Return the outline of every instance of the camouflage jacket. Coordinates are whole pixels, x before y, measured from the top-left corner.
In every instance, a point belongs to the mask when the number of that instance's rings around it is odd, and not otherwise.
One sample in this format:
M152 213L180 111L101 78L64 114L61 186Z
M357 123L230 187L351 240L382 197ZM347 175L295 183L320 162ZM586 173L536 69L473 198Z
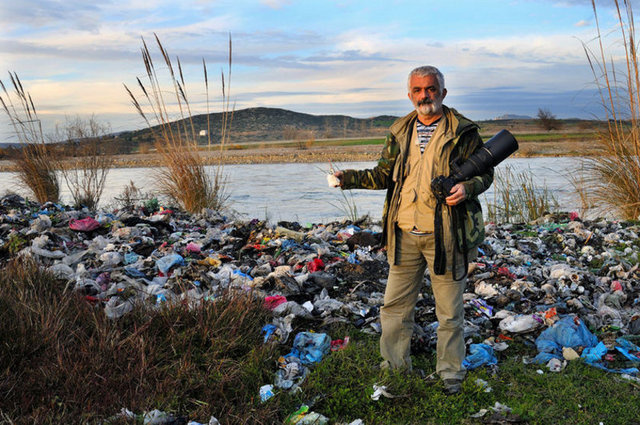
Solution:
M399 204L399 197L404 177L404 169L417 113L414 111L392 123L379 160L374 168L363 170L345 170L343 176L343 189L387 189L383 212L383 242L386 246L388 259L391 264L395 263L396 220ZM443 106L443 118L438 127L445 126L434 133L429 143L437 143L440 148L434 168L436 175L449 176L449 165L455 158L466 159L482 146L482 140L478 133L478 126L460 114L454 109ZM484 222L478 195L488 189L493 180L493 168L486 173L461 183L465 186L466 199L463 203L464 207L467 248L471 250L477 247L484 239ZM449 215L445 213L445 242L448 250L454 246L449 230ZM434 199L420 200L430 206L435 206ZM461 231L458 239L462 245Z

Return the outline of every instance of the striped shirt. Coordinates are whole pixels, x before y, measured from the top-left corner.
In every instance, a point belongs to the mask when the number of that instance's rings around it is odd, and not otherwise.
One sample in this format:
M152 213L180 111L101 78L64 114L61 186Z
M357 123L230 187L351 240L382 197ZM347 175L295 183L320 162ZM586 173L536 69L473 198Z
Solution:
M426 146L440 121L439 119L429 125L424 124L418 120L416 122L417 142L420 149L421 153L424 153Z

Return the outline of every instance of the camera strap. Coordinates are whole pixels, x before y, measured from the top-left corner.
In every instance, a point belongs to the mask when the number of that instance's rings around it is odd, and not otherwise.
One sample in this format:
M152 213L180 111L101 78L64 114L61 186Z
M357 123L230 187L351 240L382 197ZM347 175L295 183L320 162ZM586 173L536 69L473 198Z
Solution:
M466 231L464 220L464 211L466 211L463 204L447 208L449 208L450 218L450 231L453 242L452 272L453 280L457 281L466 277L468 273L468 255ZM435 254L434 259L434 273L437 275L442 275L446 273L446 248L444 239L443 222L443 208L444 202L438 201L436 205L434 217ZM464 267L464 271L462 276L456 276L456 266L460 254L462 254ZM458 233L456 227L460 229L462 234L462 241L458 241ZM462 245L462 252L460 252L460 245Z
M434 263L434 273L437 275L442 275L446 273L446 248L444 242L443 228L442 209L443 203L439 199L435 207L434 221L435 250Z

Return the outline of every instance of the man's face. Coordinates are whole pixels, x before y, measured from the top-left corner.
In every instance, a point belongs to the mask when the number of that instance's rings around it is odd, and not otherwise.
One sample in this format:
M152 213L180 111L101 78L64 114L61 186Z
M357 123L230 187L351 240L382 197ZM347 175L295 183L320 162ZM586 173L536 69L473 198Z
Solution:
M447 93L446 89L441 89L435 75L429 75L424 77L413 75L410 80L408 96L420 116L429 117L433 117L441 115L442 107L442 102Z

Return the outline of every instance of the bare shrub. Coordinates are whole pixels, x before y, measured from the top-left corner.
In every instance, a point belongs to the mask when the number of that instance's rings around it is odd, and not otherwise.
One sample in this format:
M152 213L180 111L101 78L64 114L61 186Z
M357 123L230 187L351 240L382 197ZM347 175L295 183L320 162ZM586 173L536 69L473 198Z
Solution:
M61 173L70 190L75 206L83 206L92 210L96 209L104 189L107 176L114 162L107 135L110 131L110 126L99 122L94 115L87 119L77 116L73 118L68 118L63 128L57 127L54 137L56 141L65 143L67 156L61 163Z
M124 186L122 190L118 195L114 197L114 201L112 205L113 209L121 209L127 211L132 211L138 207L146 207L157 203L157 199L150 193L144 191L136 186L132 179L129 184ZM156 207L150 209L155 211Z
M640 215L640 65L638 60L637 43L632 7L630 2L624 2L622 8L618 0L614 0L621 40L620 44L624 51L623 71L618 70L614 57L619 52L606 53L603 44L603 36L600 30L596 5L592 0L592 4L596 23L598 44L595 52L584 42L583 46L599 92L607 124L606 130L599 132L598 143L601 150L601 155L582 159L582 166L584 170L582 181L589 187L591 203L598 209L616 214L626 219L637 219Z
M562 124L550 110L545 108L539 108L537 113L538 121L540 127L547 131L556 130L560 129L562 126Z
M138 145L138 153L143 154L149 154L151 151L153 147L153 144L143 142Z
M283 136L282 136L284 140L296 140L301 132L302 130L299 129L294 126L288 125L283 128Z
M21 185L26 190L40 203L51 201L58 202L60 195L60 188L59 181L56 171L58 164L53 151L46 145L41 123L31 96L23 87L17 73L9 73L10 79L14 93L10 95L4 83L0 80L0 85L4 94L0 99L2 106L10 121L21 146L16 155L12 160L17 169L18 178Z
M152 131L155 141L156 148L160 155L163 166L158 172L157 177L160 192L189 212L199 212L204 208L219 210L223 208L228 200L226 189L227 180L223 172L222 157L225 145L228 141L233 114L230 112L228 87L231 71L232 43L229 37L228 68L225 81L225 73L221 72L223 107L223 116L221 128L220 151L220 159L212 176L204 168L204 161L198 149L199 132L195 128L180 60L176 57L177 73L168 53L156 35L155 39L168 73L167 79L170 91L164 86L154 64L151 53L143 39L142 56L146 71L146 83L137 78L137 82L142 94L137 96L125 85L127 91L136 109ZM203 66L207 111L207 140L209 149L212 143L209 116L209 85L206 65L203 59ZM176 114L180 120L174 122L170 109L173 104L177 109Z

